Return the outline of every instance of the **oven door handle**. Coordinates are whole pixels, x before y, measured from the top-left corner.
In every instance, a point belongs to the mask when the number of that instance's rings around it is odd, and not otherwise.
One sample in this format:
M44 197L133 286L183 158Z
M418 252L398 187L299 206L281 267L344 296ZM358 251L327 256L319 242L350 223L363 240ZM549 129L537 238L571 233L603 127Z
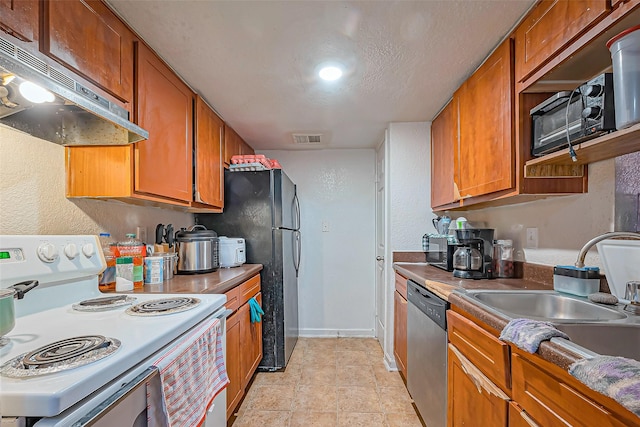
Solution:
M228 318L233 312L233 311L229 309L225 309L223 312L216 316L214 316L218 319L222 320Z
M124 399L137 388L147 383L154 375L158 375L159 371L157 367L149 367L139 375L129 382L124 385L116 392L110 396L79 420L72 425L72 427L80 427L91 426L101 418L116 405Z

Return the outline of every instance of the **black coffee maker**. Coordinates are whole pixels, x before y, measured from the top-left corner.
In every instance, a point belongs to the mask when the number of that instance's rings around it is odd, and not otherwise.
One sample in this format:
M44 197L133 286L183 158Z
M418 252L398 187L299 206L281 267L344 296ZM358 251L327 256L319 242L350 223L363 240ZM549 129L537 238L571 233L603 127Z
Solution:
M453 255L453 276L468 279L486 279L493 278L493 271L492 262L494 229L464 229L460 230L455 230L458 243L457 248Z

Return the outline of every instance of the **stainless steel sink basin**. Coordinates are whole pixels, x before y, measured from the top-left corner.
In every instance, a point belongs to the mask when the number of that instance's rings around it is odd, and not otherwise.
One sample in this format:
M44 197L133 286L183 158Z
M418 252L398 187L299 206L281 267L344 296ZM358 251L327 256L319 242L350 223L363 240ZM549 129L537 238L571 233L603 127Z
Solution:
M640 360L640 324L614 324L610 323L596 324L582 324L557 324L556 328L566 333L570 338L572 342L567 342L563 340L564 347L574 350L572 343L576 344L598 354L625 357L637 360Z
M467 294L484 306L510 318L522 317L549 321L554 323L584 321L608 321L624 319L628 316L622 312L592 303L585 298L574 297L551 291L471 291Z

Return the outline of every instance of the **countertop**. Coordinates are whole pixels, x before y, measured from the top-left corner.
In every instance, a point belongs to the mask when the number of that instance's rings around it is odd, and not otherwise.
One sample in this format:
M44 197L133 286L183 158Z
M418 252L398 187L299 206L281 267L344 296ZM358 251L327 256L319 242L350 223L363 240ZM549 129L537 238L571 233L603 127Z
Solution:
M244 264L238 267L228 268L221 268L214 272L201 274L181 275L176 275L171 279L158 284L145 284L143 288L133 290L134 293L158 293L162 294L177 293L209 293L222 294L244 282L252 277L263 269L262 264Z
M545 283L524 279L502 279L504 278L475 280L471 279L462 279L454 277L452 273L432 266L426 263L413 263L397 262L392 265L398 273L425 286L429 290L435 293L443 299L448 300L452 292L457 289L464 289L468 290L481 289L507 289L511 290L515 289L528 290L536 289L541 290L552 290L553 286Z
M510 320L487 311L470 301L455 293L455 289L464 290L487 289L553 290L553 286L548 284L525 279L487 279L479 280L461 279L453 277L452 273L432 266L426 263L407 263L400 262L392 264L395 270L402 275L421 284L447 301L470 314L494 329L494 335L498 337L500 332ZM537 353L544 359L557 365L566 370L574 362L583 358L550 341L543 341Z

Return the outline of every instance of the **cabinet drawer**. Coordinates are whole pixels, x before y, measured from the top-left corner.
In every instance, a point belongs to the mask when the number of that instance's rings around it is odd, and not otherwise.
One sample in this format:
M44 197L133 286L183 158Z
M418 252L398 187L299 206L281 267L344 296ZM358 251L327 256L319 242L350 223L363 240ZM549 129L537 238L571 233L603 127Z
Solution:
M225 303L226 308L230 310L235 311L240 307L240 286L238 286L232 289L231 289L225 293L227 300L226 305Z
M237 287L239 290L239 305L241 306L248 302L249 299L253 297L260 292L260 286L261 288L260 280L260 276L261 275L257 274Z
M521 405L535 422L542 426L610 426L621 427L625 425L613 417L611 412L596 403L573 388L563 380L552 375L539 366L515 353L512 359L513 389L513 399Z
M408 279L396 272L395 275L395 289L406 301L407 299L407 280Z
M448 336L449 342L459 349L460 352L476 366L494 383L507 393L510 388L509 346L498 339L474 323L459 314L449 310L447 311L448 331Z
M542 427L534 421L514 400L509 403L509 412L508 416L509 420L509 427Z

